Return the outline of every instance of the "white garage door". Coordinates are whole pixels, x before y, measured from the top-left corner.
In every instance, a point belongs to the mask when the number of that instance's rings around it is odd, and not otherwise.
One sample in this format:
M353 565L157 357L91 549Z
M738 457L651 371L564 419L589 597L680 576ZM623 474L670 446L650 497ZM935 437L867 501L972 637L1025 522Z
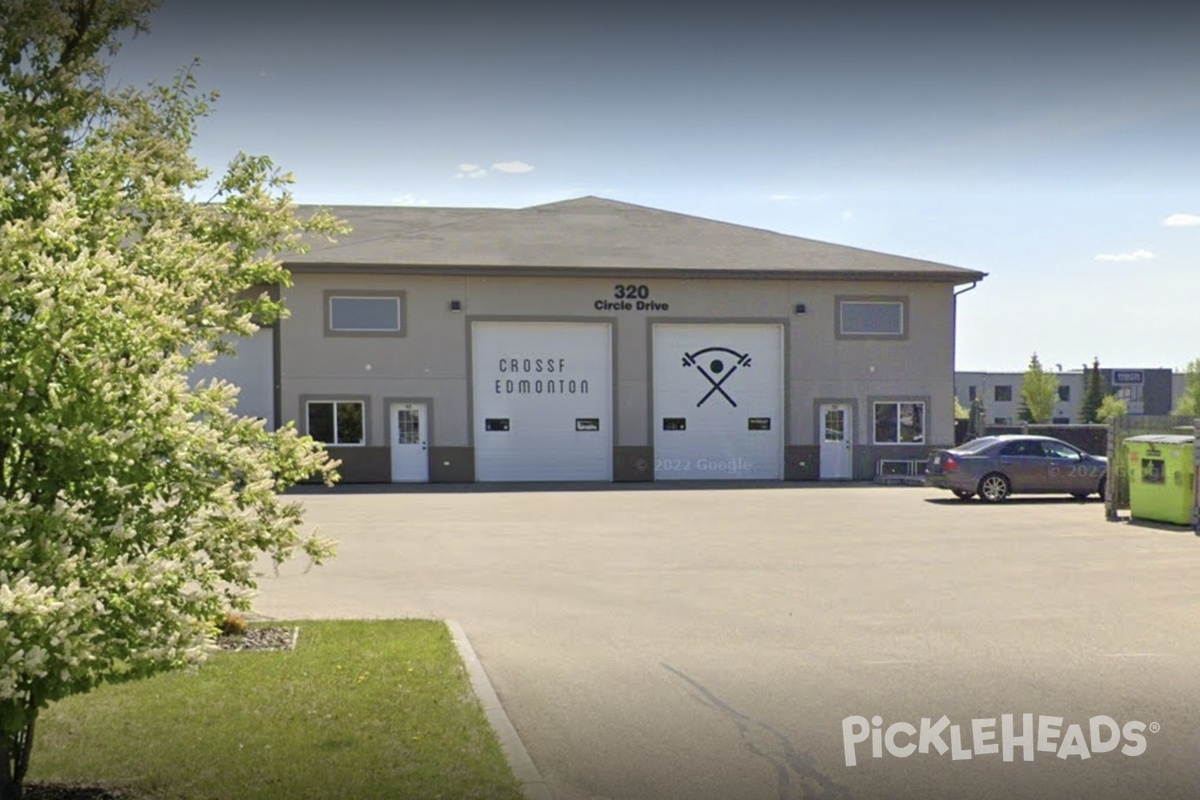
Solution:
M654 438L656 479L783 479L783 326L762 324L662 324L653 328Z
M598 323L476 322L472 324L473 418L477 481L559 481L612 479L612 382L610 325Z
M253 337L235 339L236 356L220 356L211 364L198 366L191 374L193 383L203 380L221 379L238 386L240 390L235 411L242 416L263 418L266 422L267 428L273 430L275 426L274 413L274 371L273 367L274 333L272 328L262 328Z

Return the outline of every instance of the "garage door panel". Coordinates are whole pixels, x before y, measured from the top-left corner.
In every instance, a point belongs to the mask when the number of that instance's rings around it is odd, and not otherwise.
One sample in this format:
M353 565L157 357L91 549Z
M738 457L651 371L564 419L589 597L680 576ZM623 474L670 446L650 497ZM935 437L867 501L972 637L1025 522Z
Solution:
M611 330L607 323L474 322L472 329L476 478L481 481L612 480L612 401Z
M238 415L264 419L269 430L275 429L274 409L275 403L274 370L274 329L269 327L258 330L252 337L231 337L226 341L235 348L235 355L219 355L213 363L195 367L190 375L193 384L201 380L221 379L237 385L240 389L235 410Z
M777 325L663 325L654 326L654 437L657 478L666 479L782 479L783 424L782 327Z

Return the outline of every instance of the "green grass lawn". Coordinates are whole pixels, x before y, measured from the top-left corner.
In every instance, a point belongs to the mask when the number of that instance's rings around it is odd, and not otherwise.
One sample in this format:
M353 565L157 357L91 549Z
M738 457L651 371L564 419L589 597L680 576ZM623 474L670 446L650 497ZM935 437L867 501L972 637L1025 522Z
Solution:
M520 790L475 697L446 627L438 621L302 622L296 651L220 653L193 674L168 674L140 682L104 687L88 695L68 698L45 711L39 721L29 780L120 785L136 794L166 800L292 800L340 798L521 798Z

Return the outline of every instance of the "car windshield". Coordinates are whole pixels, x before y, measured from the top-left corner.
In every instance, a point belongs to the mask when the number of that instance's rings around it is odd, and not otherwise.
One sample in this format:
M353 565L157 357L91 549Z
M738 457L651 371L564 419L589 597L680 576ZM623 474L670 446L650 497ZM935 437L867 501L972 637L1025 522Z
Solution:
M953 448L955 452L962 453L970 453L977 452L984 449L998 441L998 438L993 436L988 436L975 439Z

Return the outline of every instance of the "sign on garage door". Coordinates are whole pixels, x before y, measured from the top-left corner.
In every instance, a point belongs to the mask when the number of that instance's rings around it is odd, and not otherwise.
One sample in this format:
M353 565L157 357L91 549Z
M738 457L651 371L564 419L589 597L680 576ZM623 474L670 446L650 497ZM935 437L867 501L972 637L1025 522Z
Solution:
M782 326L757 324L662 324L653 327L653 417L656 479L783 479L783 393Z
M474 322L472 326L473 422L477 481L531 481L612 480L612 383L610 326L606 323Z

